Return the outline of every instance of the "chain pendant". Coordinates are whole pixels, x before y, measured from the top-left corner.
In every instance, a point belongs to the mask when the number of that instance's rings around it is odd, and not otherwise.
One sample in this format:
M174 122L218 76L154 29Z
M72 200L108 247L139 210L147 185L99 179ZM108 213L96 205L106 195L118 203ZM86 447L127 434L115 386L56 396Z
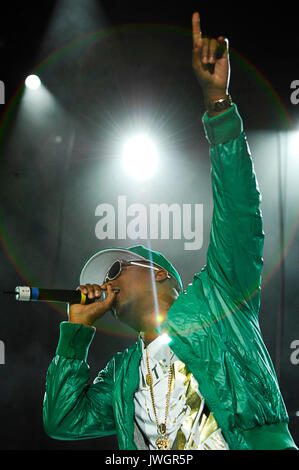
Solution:
M156 441L156 445L159 450L170 450L170 441L168 437L167 435L166 437L166 425L165 423L161 423L159 426L159 430L161 434L161 435Z
M166 436L160 436L156 441L156 445L158 450L170 450L170 441L168 437Z

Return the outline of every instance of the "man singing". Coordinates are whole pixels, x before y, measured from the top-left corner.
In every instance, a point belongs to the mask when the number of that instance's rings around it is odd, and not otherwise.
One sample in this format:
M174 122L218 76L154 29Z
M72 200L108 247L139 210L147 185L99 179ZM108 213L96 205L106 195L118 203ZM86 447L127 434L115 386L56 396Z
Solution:
M202 38L199 17L197 12L192 16L193 39L193 68L202 90L206 109L203 121L206 136L210 144L211 170L214 209L206 264L184 291L178 271L162 254L140 245L128 248L107 248L92 256L81 270L80 293L90 299L100 298L102 291L106 292L105 300L87 305L70 305L67 321L61 323L59 344L55 356L48 369L44 402L44 427L48 435L56 439L86 439L116 434L120 450L154 449L191 450L270 450L297 449L288 429L288 417L272 363L262 338L258 320L264 240L259 193L251 157L238 111L229 94L230 71L228 41L223 36L216 39ZM89 385L88 349L95 333L94 322L111 310L116 317L139 333L137 342L112 358L93 383Z

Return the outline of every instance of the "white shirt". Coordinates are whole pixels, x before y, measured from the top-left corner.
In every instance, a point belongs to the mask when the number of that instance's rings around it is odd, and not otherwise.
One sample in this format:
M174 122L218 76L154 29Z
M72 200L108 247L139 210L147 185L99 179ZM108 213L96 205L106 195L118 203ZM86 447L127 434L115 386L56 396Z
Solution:
M168 390L169 368L172 364L174 374L172 384L168 413L166 434L170 440L171 448L175 442L174 449L191 450L229 450L225 440L213 416L205 406L205 401L199 390L197 382L184 363L179 360L168 345L162 343L159 337L148 345L149 363L153 380L153 389L157 415L159 424L165 422L166 399ZM156 441L159 436L149 387L146 382L146 377L148 373L146 359L146 350L142 340L143 354L141 359L139 371L140 379L139 387L134 396L135 412L135 419L139 427L149 442L150 451L157 449Z

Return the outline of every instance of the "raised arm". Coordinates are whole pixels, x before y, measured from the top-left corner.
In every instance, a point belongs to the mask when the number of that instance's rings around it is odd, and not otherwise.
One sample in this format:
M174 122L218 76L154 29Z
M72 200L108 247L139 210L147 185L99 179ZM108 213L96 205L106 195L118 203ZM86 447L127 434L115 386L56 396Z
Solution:
M206 135L210 143L211 169L212 189L214 206L207 258L206 270L215 287L221 290L230 299L233 310L242 305L257 313L259 309L260 290L263 261L262 257L264 237L261 213L259 206L261 198L246 137L243 130L243 124L235 104L228 102L227 107L219 111L213 111L214 101L227 97L230 73L228 42L224 37L220 37L216 40L203 38L201 32L198 13L194 13L192 20L193 24L193 68L202 89L207 110L203 118Z

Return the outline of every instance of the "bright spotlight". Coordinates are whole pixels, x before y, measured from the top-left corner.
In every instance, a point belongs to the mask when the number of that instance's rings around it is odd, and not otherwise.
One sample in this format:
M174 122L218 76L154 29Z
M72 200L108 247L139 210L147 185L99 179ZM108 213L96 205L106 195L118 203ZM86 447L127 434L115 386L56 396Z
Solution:
M25 85L30 89L34 90L40 87L41 82L38 76L36 75L30 75L26 78L25 83Z
M138 179L143 180L150 178L155 172L157 167L158 157L157 151L154 144L147 136L143 135L139 135L132 138L125 144L123 151L123 161L124 169L130 174L134 177Z

